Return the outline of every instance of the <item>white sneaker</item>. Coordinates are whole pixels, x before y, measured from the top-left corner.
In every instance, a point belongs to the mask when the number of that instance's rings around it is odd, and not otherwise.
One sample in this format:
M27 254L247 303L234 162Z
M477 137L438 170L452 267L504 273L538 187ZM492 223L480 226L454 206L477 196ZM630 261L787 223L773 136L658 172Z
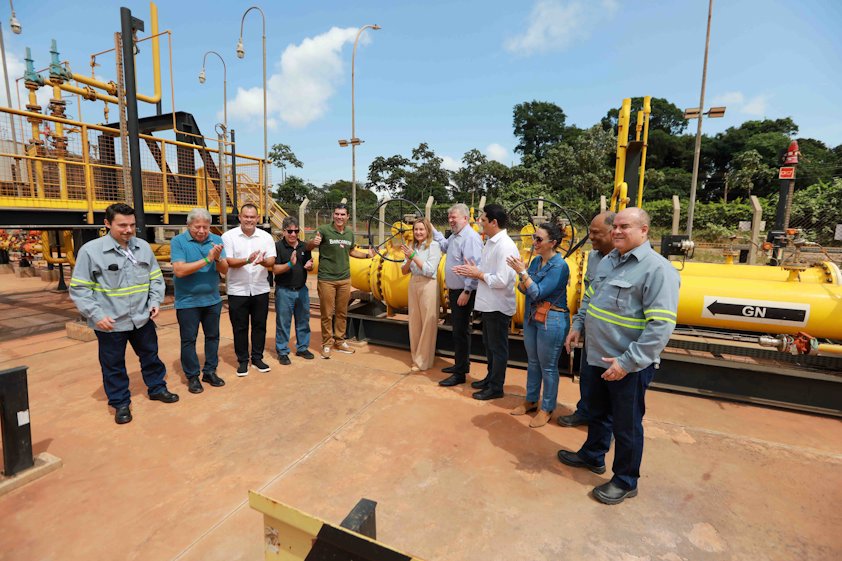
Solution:
M337 352L340 352L346 354L354 354L355 350L347 344L344 340L341 344L333 346Z
M324 359L329 359L330 357L331 351L331 347L329 346L323 346L322 349L321 353L321 357Z

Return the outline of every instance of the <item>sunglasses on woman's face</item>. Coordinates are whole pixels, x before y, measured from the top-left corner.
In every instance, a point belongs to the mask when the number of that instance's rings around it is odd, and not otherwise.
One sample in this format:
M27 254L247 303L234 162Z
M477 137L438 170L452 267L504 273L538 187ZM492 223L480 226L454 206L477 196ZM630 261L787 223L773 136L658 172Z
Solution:
M542 243L544 240L545 239L537 235L532 235L532 239L537 242Z
M288 229L285 231L289 234L298 234L300 230L298 229Z

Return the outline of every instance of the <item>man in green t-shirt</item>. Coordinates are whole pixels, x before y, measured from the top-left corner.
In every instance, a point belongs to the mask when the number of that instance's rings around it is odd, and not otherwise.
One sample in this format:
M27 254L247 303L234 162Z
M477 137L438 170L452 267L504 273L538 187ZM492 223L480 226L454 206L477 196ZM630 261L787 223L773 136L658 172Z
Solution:
M345 341L347 312L351 288L349 257L364 258L373 256L373 249L366 252L356 248L354 242L354 232L345 229L348 218L348 210L345 204L340 203L335 208L333 214L333 223L319 227L314 237L307 242L307 249L311 250L319 246L319 255L317 288L319 297L322 334L322 358L328 359L332 349L347 354L354 354L354 349Z

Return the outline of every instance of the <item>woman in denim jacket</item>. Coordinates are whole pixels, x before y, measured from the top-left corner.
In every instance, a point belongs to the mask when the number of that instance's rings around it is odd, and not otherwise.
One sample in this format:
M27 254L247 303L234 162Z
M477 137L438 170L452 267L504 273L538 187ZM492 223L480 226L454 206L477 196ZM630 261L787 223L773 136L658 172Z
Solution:
M544 390L540 405L540 409L528 426L535 428L543 426L549 421L556 406L559 380L558 361L569 326L569 314L566 302L569 267L557 250L563 235L559 225L544 222L533 235L533 248L536 256L527 267L519 257L508 257L507 262L518 274L520 278L517 289L526 295L523 335L528 358L526 397L524 402L511 411L511 415L522 415L539 409L539 398L542 382ZM550 307L543 322L537 321L536 311L541 304L549 301Z

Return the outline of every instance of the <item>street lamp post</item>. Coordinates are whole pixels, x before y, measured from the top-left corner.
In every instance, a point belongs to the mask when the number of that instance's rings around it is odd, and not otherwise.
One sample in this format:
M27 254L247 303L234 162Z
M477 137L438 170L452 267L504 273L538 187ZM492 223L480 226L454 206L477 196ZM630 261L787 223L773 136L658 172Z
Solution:
M5 87L8 107L12 108L12 103L5 50L5 43L2 31L2 26L0 23L0 53L2 56L2 62L5 81ZM11 14L9 25L14 34L20 34L22 31L22 27L16 16L12 2L12 0L10 0ZM15 124L13 118L10 113L9 119L13 145L13 150L16 155L18 152L18 145ZM17 195L21 196L21 190L19 182L21 181L19 164L19 160L15 158L15 167L18 172L18 177L14 179L17 186Z
M351 83L352 121L352 134L350 140L340 140L338 144L342 147L351 146L352 154L352 229L355 235L357 230L357 205L356 182L356 162L355 153L356 147L363 142L355 135L355 55L359 39L362 33L367 29L378 30L382 28L378 25L374 24L369 24L360 28L356 36L352 53L352 79Z
M705 46L700 98L698 113L698 117L697 131L695 140L694 159L691 183L690 198L688 205L687 224L687 228L686 233L688 237L692 237L694 210L698 177L698 172L700 157L700 151L702 131L702 115L704 108L704 102L710 33L712 14L713 0L709 0L709 7L707 21L706 42Z
M261 14L262 22L263 73L263 125L264 147L263 176L263 186L265 199L264 212L264 218L265 222L269 223L269 196L268 173L268 146L267 123L266 55L266 20L265 15L261 8L257 6L252 6L245 11L241 20L241 29L239 38L236 49L237 57L243 59L245 55L242 37L243 37L244 21L247 14L252 10L256 10Z
M206 80L206 76L205 69L207 56L210 54L216 55L222 63L223 67L223 112L224 116L223 123L225 130L225 134L227 135L228 126L227 125L227 66L222 56L215 51L206 51L204 55L202 68L199 74L198 79L201 84L204 84Z

